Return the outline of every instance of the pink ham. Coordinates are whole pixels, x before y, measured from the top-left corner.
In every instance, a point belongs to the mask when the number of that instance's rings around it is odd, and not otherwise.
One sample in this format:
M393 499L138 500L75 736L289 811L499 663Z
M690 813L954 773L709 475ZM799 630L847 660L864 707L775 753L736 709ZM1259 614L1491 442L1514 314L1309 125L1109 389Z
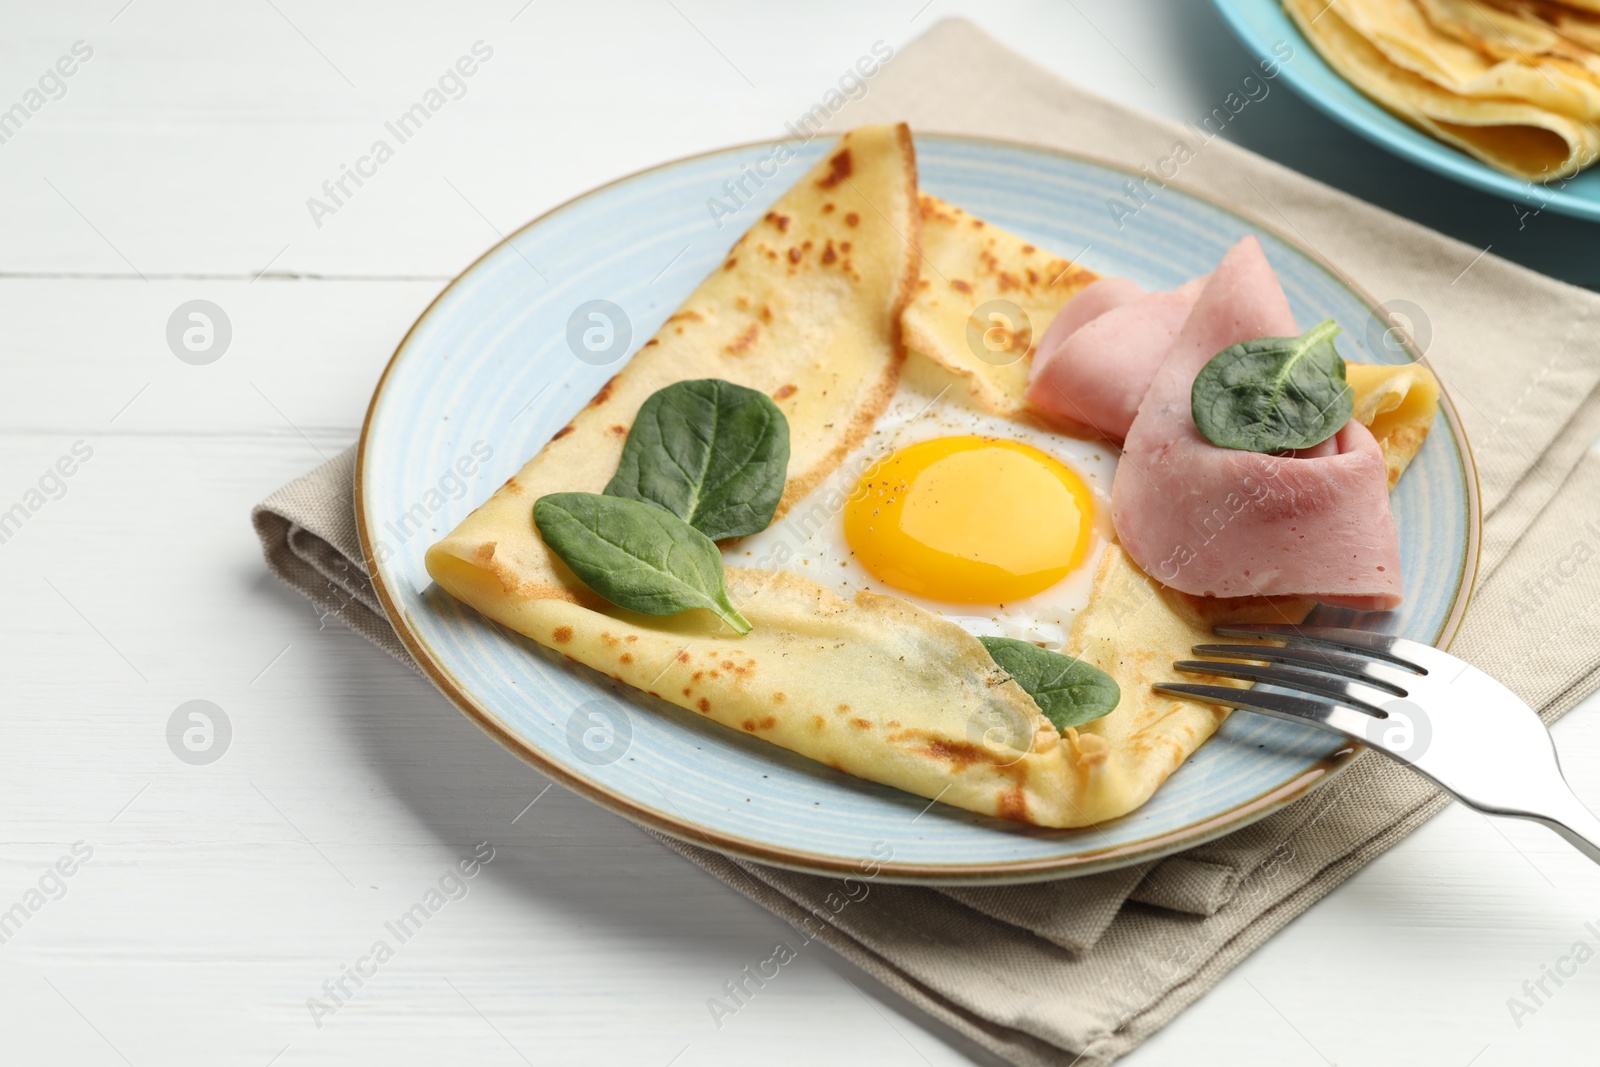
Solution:
M1073 296L1056 315L1040 339L1030 371L1030 384L1040 374L1041 358L1047 358L1072 334L1094 319L1118 307L1136 300L1146 294L1138 284L1128 279L1119 277L1101 277Z
M1113 488L1113 523L1122 546L1142 569L1162 583L1190 594L1213 596L1292 595L1364 610L1387 610L1402 602L1398 539L1389 505L1384 460L1372 433L1352 419L1331 441L1291 457L1217 448L1199 434L1190 415L1190 392L1197 373L1216 353L1242 340L1299 334L1283 293L1257 241L1250 236L1229 251L1204 288L1144 398L1129 431Z
M1098 314L1065 337L1053 350L1041 346L1025 398L1035 407L1062 422L1087 428L1119 444L1128 433L1140 403L1195 302L1201 287L1190 283L1174 292L1150 292ZM1057 315L1057 323L1075 309L1078 300L1092 291L1092 284ZM1053 322L1045 337L1056 328Z

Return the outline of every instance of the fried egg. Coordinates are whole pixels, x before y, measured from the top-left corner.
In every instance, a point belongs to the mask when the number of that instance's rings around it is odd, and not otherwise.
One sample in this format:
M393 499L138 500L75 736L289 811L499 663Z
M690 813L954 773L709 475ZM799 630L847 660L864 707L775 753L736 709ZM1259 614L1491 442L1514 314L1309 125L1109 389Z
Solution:
M867 439L847 456L833 476L793 506L767 530L729 546L723 555L730 565L788 570L821 582L847 597L860 590L898 596L952 620L975 635L1012 637L1064 649L1073 618L1088 602L1094 568L1110 536L1110 495L1117 450L1101 442L1082 441L979 409L954 375L915 355L908 360L896 393Z

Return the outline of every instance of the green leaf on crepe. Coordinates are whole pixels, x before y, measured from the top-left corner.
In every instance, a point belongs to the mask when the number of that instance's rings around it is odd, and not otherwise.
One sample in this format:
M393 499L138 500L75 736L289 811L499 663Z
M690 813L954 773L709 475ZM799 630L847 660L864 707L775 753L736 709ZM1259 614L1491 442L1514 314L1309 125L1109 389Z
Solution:
M606 495L643 501L671 512L714 540L757 533L770 525L784 489L790 451L788 420L765 393L718 379L681 381L657 391L642 404L625 443L616 474L605 489Z
M653 616L671 615L697 608L709 609L741 635L752 626L729 601L725 590L722 555L711 539L671 513L653 505L625 498L576 491L542 495L533 506L533 520L544 542L593 591L619 607Z
M1232 345L1211 359L1195 378L1191 393L1191 413L1198 430L1218 447L1266 453L1309 448L1330 438L1351 419L1355 393L1346 382L1345 365L1332 343L1340 328L1329 319L1298 337L1268 337Z
M1085 661L1044 649L1024 640L985 636L979 638L997 665L1006 671L1034 700L1048 719L1060 730L1078 726L1102 717L1114 710L1120 700L1120 687L1111 676Z

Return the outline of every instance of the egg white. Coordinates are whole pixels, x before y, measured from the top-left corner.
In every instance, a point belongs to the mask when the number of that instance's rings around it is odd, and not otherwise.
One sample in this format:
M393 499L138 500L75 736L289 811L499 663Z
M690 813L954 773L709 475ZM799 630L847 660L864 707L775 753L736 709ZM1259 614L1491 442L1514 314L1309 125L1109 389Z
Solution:
M977 636L1002 636L1032 641L1058 651L1065 646L1073 618L1087 603L1096 567L1110 537L1111 489L1119 451L1105 442L1083 441L988 413L972 403L962 380L915 354L907 362L894 397L863 444L848 455L833 475L763 532L738 541L723 551L727 565L785 570L807 576L848 598L861 589L898 596L947 618ZM1094 499L1090 548L1081 564L1053 586L1028 598L990 605L946 602L914 595L880 581L857 562L843 531L844 507L863 473L899 449L932 438L975 435L1019 441L1057 458L1078 475Z

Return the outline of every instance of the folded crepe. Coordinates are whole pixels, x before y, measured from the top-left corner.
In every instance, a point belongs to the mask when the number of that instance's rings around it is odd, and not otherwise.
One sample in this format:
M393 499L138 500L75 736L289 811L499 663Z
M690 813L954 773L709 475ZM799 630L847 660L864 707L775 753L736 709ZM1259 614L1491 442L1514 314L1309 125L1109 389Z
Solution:
M1595 80L1600 77L1600 17L1542 0L1415 0L1428 21L1437 30L1490 58L1534 64L1548 64L1551 68Z
M754 629L738 636L705 611L655 618L622 610L591 593L541 541L529 515L538 496L557 491L601 491L614 473L625 437L644 399L670 383L713 376L769 393L789 419L792 463L779 515L823 480L864 436L893 393L902 363L901 313L918 322L919 343L961 362L971 307L930 306L948 290L916 286L921 265L916 239L927 208L942 221L971 218L935 201L919 203L910 135L904 125L857 128L782 197L618 375L511 479L426 555L428 572L443 588L497 622L589 667L731 729L745 731L844 772L972 811L1052 827L1080 827L1136 809L1218 727L1225 710L1156 695L1148 686L1221 621L1296 621L1310 608L1303 601L1205 601L1166 589L1139 571L1114 544L1105 551L1088 605L1074 623L1071 650L1117 677L1124 697L1114 712L1081 728L1058 731L977 639L955 624L897 597L861 592L847 600L800 574L729 566L727 592ZM1017 238L967 221L936 238L937 261L950 279L985 280L999 293L1002 273L1022 278L1034 260L1065 266ZM978 396L1020 411L1027 358L1021 375L990 375L987 360L964 362ZM1024 294L1043 328L1059 303L1047 284Z
M1283 0L1288 13L1329 65L1358 89L1407 122L1509 174L1532 181L1545 181L1573 174L1600 155L1600 90L1579 66L1560 63L1492 60L1432 26L1409 0L1342 0L1337 5L1321 0Z
M1583 68L1556 55L1527 52L1506 41L1493 16L1472 0L1340 0L1333 11L1393 64L1418 75L1441 88L1470 100L1515 100L1579 120L1593 121L1600 116L1600 85Z
M1451 19L1469 27L1485 47L1498 51L1504 48L1519 48L1532 54L1556 54L1579 60L1591 71L1598 65L1588 59L1600 52L1600 0L1440 0L1434 0L1443 8L1450 8L1450 18L1439 18L1434 14L1435 3L1429 3L1429 19L1449 33ZM1464 5L1478 6L1478 11L1464 11Z
M1013 418L1025 409L1022 399L1030 364L1047 325L1066 302L1097 278L1093 272L1039 249L1035 245L924 192L920 198L923 264L914 299L902 317L906 346L967 380L970 394L983 409Z
M1346 362L1346 378L1356 396L1353 418L1367 427L1377 440L1386 465L1389 486L1392 490L1411 460L1420 449L1436 417L1440 393L1439 384L1431 372L1421 364L1383 365L1361 364Z

